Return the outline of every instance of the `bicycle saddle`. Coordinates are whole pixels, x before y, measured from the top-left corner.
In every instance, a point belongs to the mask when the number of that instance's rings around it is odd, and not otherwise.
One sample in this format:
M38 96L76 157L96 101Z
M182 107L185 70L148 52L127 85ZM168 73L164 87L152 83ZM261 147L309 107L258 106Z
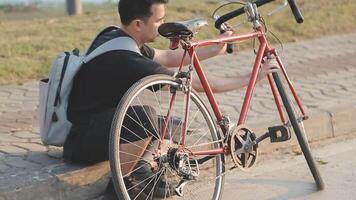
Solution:
M158 29L159 34L167 38L186 37L190 37L194 34L202 27L208 24L209 23L205 20L201 19L192 19L194 20L182 21L165 23L161 25Z

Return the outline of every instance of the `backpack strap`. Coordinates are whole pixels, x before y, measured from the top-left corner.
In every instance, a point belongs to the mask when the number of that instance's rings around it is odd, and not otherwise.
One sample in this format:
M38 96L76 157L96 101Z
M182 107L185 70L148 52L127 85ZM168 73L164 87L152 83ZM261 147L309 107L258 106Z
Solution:
M64 76L67 68L70 55L70 53L68 52L64 52L65 54L65 58L64 60L62 69L59 83L56 91L56 95L55 99L54 104L53 106L55 107L59 104L61 103L60 95L61 91L61 88Z
M141 55L142 55L139 48L138 48L137 44L132 38L124 36L125 37L120 37L112 39L108 41L101 45L84 58L83 62L86 63L93 59L99 55L103 54L110 51L117 50L125 50L135 52Z
M89 52L89 51L92 47L94 44L95 43L96 43L100 36L107 32L110 32L114 30L118 30L119 28L119 27L112 25L107 27L106 27L98 33L87 49L83 55L87 56Z

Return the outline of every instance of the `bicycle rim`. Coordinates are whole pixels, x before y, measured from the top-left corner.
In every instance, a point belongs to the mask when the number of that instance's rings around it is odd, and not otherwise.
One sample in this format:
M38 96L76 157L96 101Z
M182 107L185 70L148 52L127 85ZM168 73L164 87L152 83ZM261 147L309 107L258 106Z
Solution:
M224 155L218 155L192 169L199 168L199 175L190 180L181 190L182 196L178 196L175 190L179 183L184 179L180 171L174 153L182 139L181 134L184 116L184 92L178 89L172 92L171 88L179 88L179 84L170 77L162 75L155 75L143 79L132 86L125 95L119 104L113 121L110 139L110 163L116 191L125 199L220 199L222 192L224 177ZM205 106L196 93L192 91L187 130L185 152L211 149L221 147L221 142L211 116ZM164 141L161 149L160 160L149 156L156 153L158 141ZM171 111L172 117L168 122L166 117L173 93L176 96ZM166 119L168 124L166 138L160 138ZM189 164L197 164L193 162L206 158L206 156L189 158ZM141 171L146 171L151 168L150 172L142 175ZM129 132L133 138L128 137ZM132 145L129 149L127 144Z

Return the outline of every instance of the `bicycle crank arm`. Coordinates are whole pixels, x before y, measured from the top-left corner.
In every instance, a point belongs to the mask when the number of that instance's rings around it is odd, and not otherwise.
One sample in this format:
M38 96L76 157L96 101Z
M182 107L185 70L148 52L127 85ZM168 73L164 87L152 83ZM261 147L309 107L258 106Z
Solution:
M270 132L267 132L265 133L256 139L253 143L253 145L256 145L261 142L267 138L271 137L270 136Z

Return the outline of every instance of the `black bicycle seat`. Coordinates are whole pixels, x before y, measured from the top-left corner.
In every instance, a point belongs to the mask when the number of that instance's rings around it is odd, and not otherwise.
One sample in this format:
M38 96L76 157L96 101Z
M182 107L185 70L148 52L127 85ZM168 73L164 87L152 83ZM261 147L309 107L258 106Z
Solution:
M161 25L158 29L159 34L167 38L186 37L191 37L202 27L208 24L209 23L205 20L201 19L192 19L194 20L182 21L165 23Z

